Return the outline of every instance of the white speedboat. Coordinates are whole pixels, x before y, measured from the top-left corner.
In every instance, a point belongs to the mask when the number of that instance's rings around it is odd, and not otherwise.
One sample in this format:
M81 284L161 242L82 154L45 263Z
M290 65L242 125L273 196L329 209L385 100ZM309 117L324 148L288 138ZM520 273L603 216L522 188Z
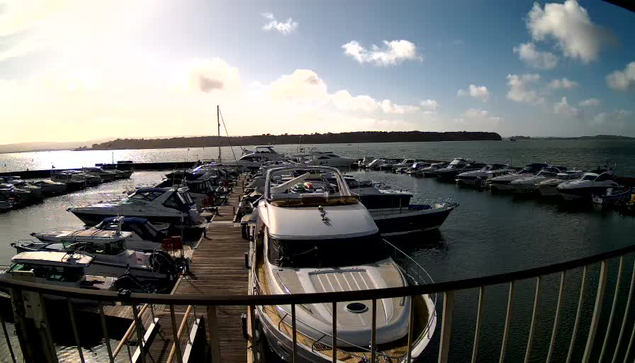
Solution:
M84 207L77 207L68 209L90 227L109 217L124 216L145 218L151 222L166 223L177 225L199 225L202 221L195 203L185 188L140 188L127 198L119 201L103 202Z
M509 185L514 189L516 193L523 194L530 193L534 193L538 191L538 183L550 179L557 177L558 174L564 172L564 169L557 167L551 166L545 168L540 171L534 176L526 178L522 178L515 180L511 181Z
M305 164L314 165L325 166L329 166L339 168L349 168L355 163L354 159L345 158L337 155L332 152L321 152L313 152L308 158Z
M478 170L464 172L457 175L456 182L459 184L471 186L481 186L481 184L492 178L503 175L508 174L515 171L515 170L504 164L489 164L484 167Z
M151 251L161 247L161 241L167 237L166 228L159 228L145 219L136 217L111 217L105 219L100 223L93 227L84 229L63 231L52 231L35 233L31 233L32 236L45 243L80 242L103 241L116 241L124 239L125 243L127 249L142 251Z
M55 182L51 180L45 180L41 181L37 181L32 184L40 187L41 191L44 196L50 196L62 194L66 192L67 188L66 184L58 182Z
M511 173L489 179L487 182L491 190L502 191L513 191L514 187L510 185L511 182L519 179L532 177L544 168L548 166L547 164L537 163L533 163L525 166L523 169L516 173Z
M64 240L59 243L31 242L11 243L18 253L43 251L52 252L63 252L71 255L79 253L92 256L92 263L85 268L86 273L94 275L117 277L129 274L143 282L165 282L174 280L178 274L178 267L172 257L163 251L157 250L150 252L144 252L127 249L125 241L126 236L122 235L118 239L107 236L103 238L96 236L89 238Z
M557 187L560 184L568 180L577 179L581 177L585 173L580 170L569 170L557 174L555 178L551 178L537 183L537 187L539 192L542 196L547 197L558 196Z
M35 251L31 252L23 252L16 255L11 259L11 267L0 277L23 281L56 285L68 287L83 288L95 290L115 290L115 284L117 278L91 274L86 271L92 264L93 260L92 256L85 254L78 253L70 254L65 252L51 251Z
M81 171L85 174L97 176L104 182L109 182L120 178L119 173L113 170L105 170L100 167L84 167Z
M373 170L380 170L380 168L386 165L388 165L388 162L384 159L375 159L366 165L367 170L368 169Z
M251 291L257 294L300 294L407 286L409 280L387 251L388 245L381 238L370 214L351 192L339 172L333 168L311 169L291 179L277 179L278 174L292 172L289 167L268 170L264 199L258 203L255 239L250 250L250 264L252 271ZM412 342L412 358L416 359L430 342L436 325L435 307L430 295L377 300L376 330L377 356L393 362L405 362L407 358L409 314L410 306L414 304L414 315L421 323L415 325ZM331 304L318 303L301 305L296 309L297 335L297 354L299 362L331 362L333 351ZM370 360L371 324L371 301L356 301L337 304L337 362L362 361ZM285 360L291 361L293 338L290 306L256 306L256 313L265 336L273 350ZM330 196L328 192L294 193L292 187L321 172L336 176L338 192Z
M449 163L445 162L439 162L437 163L433 163L428 166L421 169L417 172L417 175L422 175L426 177L436 177L436 171L443 168L447 167Z
M283 155L276 152L273 146L257 146L255 150L251 151L244 149L243 154L235 164L242 165L249 167L259 167L262 163L279 161L288 159Z
M476 163L471 160L463 158L454 158L447 167L439 169L435 171L436 177L440 180L450 180L454 181L458 174L465 172L479 170L485 166L484 164L480 163Z
M74 191L86 188L87 184L87 180L85 175L80 174L67 171L63 171L61 172L56 172L52 173L50 180L54 182L62 183L66 185L68 191Z
M607 189L612 188L618 188L621 186L614 180L613 171L605 171L600 174L592 173L585 173L580 179L567 181L558 185L557 190L560 195L566 200L590 200L592 194L601 195L606 194Z

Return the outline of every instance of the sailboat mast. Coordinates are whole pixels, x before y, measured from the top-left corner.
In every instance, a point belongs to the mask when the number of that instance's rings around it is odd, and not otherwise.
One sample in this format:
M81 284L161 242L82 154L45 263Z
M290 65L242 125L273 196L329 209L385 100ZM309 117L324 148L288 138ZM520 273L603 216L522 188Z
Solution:
M217 107L217 116L218 136L218 161L220 164L221 160L221 142L220 144L221 136L221 132L220 113L220 109L218 104Z

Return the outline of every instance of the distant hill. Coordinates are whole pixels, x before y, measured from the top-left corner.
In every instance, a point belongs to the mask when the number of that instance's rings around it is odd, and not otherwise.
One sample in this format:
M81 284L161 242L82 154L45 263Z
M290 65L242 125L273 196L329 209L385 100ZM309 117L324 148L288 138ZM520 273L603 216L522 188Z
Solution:
M35 142L31 143L26 143L10 144L0 145L0 153L26 152L31 151L42 151L65 150L72 149L87 145L90 145L90 142L63 142L59 143L53 142Z
M624 136L618 135L596 135L594 136L590 136L568 137L545 137L545 139L560 140L634 140L635 138L631 137Z
M342 143L407 142L458 141L491 140L499 141L503 139L499 134L490 132L422 132L418 131L398 132L365 131L363 132L331 133L322 134L318 133L301 135L295 134L272 135L268 134L248 136L224 137L213 136L191 137L183 137L164 139L121 139L95 144L87 150L142 149L167 148L198 147L212 147L220 145L246 146L251 145L278 144L296 144L300 143L309 144Z

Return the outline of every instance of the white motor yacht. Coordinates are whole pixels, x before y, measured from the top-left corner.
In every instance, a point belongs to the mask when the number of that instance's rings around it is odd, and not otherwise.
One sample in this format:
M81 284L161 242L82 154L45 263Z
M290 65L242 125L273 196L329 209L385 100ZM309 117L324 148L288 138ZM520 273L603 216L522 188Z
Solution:
M86 187L87 183L86 176L81 174L74 173L69 171L64 171L60 172L53 172L50 179L54 182L62 183L66 185L68 191L74 191L82 189Z
M100 167L84 167L81 171L86 174L91 175L97 176L104 182L109 182L120 178L118 173L116 171L112 170L105 170Z
M511 191L515 190L513 186L509 185L512 181L524 178L528 178L532 177L544 168L548 166L547 164L537 163L533 163L527 165L521 170L515 173L511 173L489 179L487 183L492 190L501 191Z
M473 186L481 186L481 184L492 178L503 175L508 174L515 171L515 170L504 164L489 164L484 167L478 170L464 172L457 175L456 180L458 184Z
M65 252L49 251L35 251L31 252L23 252L16 255L11 259L11 266L4 274L0 275L3 278L8 278L23 281L58 285L67 287L84 288L102 290L114 290L115 286L116 278L92 274L86 271L92 264L94 258L90 255L78 253L70 254Z
M124 239L127 249L142 251L151 251L161 247L161 241L167 237L167 233L166 228L160 228L147 221L146 219L135 217L111 217L105 219L94 227L76 230L58 231L53 231L34 233L30 235L45 243L78 242L105 241L116 241ZM32 243L25 247L33 247Z
M428 166L423 168L418 171L417 175L422 175L426 177L436 177L436 171L443 168L447 167L449 163L447 162L436 162L438 163L433 163Z
M250 290L258 294L297 294L375 289L406 286L410 281L387 252L388 244L379 237L379 231L367 209L352 194L339 172L333 168L302 169L303 174L292 178L278 178L279 174L297 172L292 168L276 168L268 171L264 198L258 203L255 239L250 250L250 263L253 278ZM412 342L412 358L416 359L432 339L436 323L435 307L431 297L421 296L377 300L376 330L377 356L393 362L406 362L408 346L408 326L410 305L414 303L414 314L421 323L415 325ZM297 353L299 362L332 362L333 349L331 304L318 303L301 305L296 309L297 335ZM356 301L337 304L337 362L367 361L371 355L368 348L371 341L371 301ZM257 306L256 312L265 336L273 350L285 360L290 361L293 344L293 336L290 306ZM296 193L292 187L322 173L336 176L338 193L332 194L317 190L311 193Z
M100 202L89 206L70 208L69 210L89 226L95 225L108 217L124 216L145 218L151 222L166 223L177 225L199 225L202 221L197 209L196 205L185 188L140 188L124 200L108 202Z
M345 158L337 155L332 152L315 152L307 158L306 164L313 165L325 166L329 166L339 168L349 168L355 163L354 159Z
M585 173L580 170L567 170L566 172L558 173L555 178L548 179L540 182L537 185L538 190L541 195L546 197L557 196L559 195L557 191L557 186L566 181L579 178Z
M86 273L94 275L117 277L130 274L141 281L150 282L170 281L176 278L178 273L178 268L172 257L165 252L158 250L150 252L144 252L127 249L125 241L126 235L122 235L118 238L93 236L93 238L73 239L64 240L60 243L28 242L11 243L18 253L43 251L54 252L63 252L71 255L78 253L92 256L92 263L85 268Z
M257 146L254 151L250 151L245 149L243 154L235 164L243 165L247 167L256 167L260 166L263 162L269 162L285 160L288 158L283 155L276 152L273 146Z
M58 182L55 182L51 180L42 180L44 181L39 181L32 183L40 188L44 196L49 196L62 194L66 192L67 188L66 184Z
M586 199L590 200L592 194L600 195L605 194L608 188L618 188L621 186L614 179L613 171L605 171L600 174L592 173L585 173L580 179L567 181L562 183L557 186L558 193L566 200L582 200Z
M538 191L538 184L543 181L557 177L558 173L562 173L566 170L561 167L550 166L545 168L540 171L534 176L526 178L522 178L515 180L511 181L509 185L514 188L515 192L521 194L530 193L534 193Z
M439 169L435 171L436 177L440 180L449 180L454 181L457 175L464 172L479 170L486 165L481 163L476 163L471 160L463 158L456 158L451 161L447 167Z

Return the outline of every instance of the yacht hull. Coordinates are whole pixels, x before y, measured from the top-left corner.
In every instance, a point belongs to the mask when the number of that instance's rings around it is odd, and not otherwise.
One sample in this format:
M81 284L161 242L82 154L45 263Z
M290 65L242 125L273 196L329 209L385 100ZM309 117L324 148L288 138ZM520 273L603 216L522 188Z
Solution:
M551 186L553 185L538 185L538 190L542 196L549 197L558 196L557 185Z
M438 229L444 222L456 206L448 206L450 207L432 208L419 210L405 209L401 212L399 210L381 211L370 211L377 226L382 236L393 236L428 231Z
M606 190L610 187L606 186L601 187L597 187L575 188L558 188L557 191L565 200L570 201L587 200L591 200L591 195L594 194L601 195L606 193Z
M261 327L270 349L279 357L286 362L293 362L293 341L289 335L280 326L279 322L274 322L270 315L259 305L256 310ZM328 363L332 362L332 350L328 347L322 351L313 347L302 344L300 339L297 346L297 357L295 362L312 363ZM413 340L412 351L412 357L413 361L420 355L427 346L434 335L434 331L436 327L436 312L429 323L428 332ZM339 348L337 362L359 362L362 355L368 356L368 353L356 352L350 352L345 348ZM423 295L420 300L423 306L420 307L430 312L435 312L435 307L433 301L428 295ZM408 361L405 354L402 357L394 358L389 362L400 363Z
M106 218L119 216L115 213L109 213L105 211L101 213L95 213L79 211L75 210L71 210L72 213L88 226L93 226L101 222ZM138 215L129 212L124 214L127 217L137 217L144 218L153 223L181 224L181 216L160 216Z

